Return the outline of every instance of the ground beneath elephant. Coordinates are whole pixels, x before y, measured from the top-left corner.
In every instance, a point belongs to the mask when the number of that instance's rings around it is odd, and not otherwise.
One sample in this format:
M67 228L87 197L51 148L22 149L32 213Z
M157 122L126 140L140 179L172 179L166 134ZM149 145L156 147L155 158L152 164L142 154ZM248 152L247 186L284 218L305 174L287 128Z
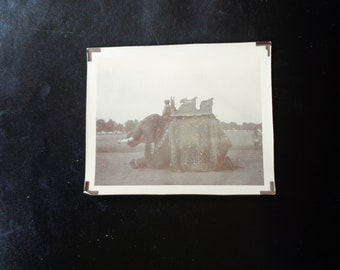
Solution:
M236 166L240 167L232 170L205 172L174 172L170 170L146 169L134 169L129 166L129 160L143 157L144 145L142 144L133 149L125 144L117 144L118 139L122 139L126 135L110 134L97 134L96 151L96 175L95 184L98 185L260 185L264 183L263 176L263 166L262 151L254 149L251 131L229 131L228 134L233 146L228 155Z

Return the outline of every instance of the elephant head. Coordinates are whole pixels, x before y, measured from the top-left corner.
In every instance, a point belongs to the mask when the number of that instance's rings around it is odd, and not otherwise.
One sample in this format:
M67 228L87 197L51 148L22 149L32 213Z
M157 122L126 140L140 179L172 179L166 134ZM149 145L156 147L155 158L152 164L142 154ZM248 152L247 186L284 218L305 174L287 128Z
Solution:
M156 114L151 114L142 120L133 131L129 132L126 139L120 140L119 139L118 143L122 143L126 142L130 147L135 147L141 143L145 143L145 157L150 160L151 156L151 143L157 143L160 137L161 132L164 127L164 120L160 115Z

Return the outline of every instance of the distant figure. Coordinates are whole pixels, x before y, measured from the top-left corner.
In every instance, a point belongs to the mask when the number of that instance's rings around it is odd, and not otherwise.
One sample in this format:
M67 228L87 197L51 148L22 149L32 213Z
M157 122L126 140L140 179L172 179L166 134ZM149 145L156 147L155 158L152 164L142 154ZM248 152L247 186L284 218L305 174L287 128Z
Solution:
M252 134L255 149L260 149L262 145L262 131L258 128L254 128L253 136Z
M167 119L170 116L171 112L170 100L166 99L165 101L164 99L164 107L163 111L162 116Z

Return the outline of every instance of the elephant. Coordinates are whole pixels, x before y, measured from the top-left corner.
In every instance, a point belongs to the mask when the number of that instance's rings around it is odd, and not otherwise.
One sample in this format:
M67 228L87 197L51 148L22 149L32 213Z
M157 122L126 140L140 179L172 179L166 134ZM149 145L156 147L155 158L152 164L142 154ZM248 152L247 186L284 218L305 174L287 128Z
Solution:
M127 142L129 146L134 147L143 142L145 143L145 147L144 156L138 159L134 159L130 161L131 168L143 168L170 169L174 171L204 171L232 169L233 165L227 154L232 145L229 139L224 133L219 122L214 115L208 116L180 117L164 118L157 114L152 114L143 119L133 131L129 133L126 139L118 141L120 143ZM151 150L154 143L153 152Z
M122 140L119 140L118 143L127 143L131 147L135 147L141 143L145 143L145 147L144 154L145 158L149 160L152 158L151 147L152 143L157 144L160 139L160 136L162 133L166 122L163 117L157 114L151 114L145 118L139 123L135 129L128 133L127 138Z

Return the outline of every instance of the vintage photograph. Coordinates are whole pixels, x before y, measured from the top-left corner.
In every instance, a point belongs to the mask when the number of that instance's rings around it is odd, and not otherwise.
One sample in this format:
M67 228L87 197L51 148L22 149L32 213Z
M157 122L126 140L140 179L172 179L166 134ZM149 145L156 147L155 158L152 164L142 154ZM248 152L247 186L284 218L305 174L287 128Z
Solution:
M256 194L275 195L274 172L272 108L271 91L271 42L250 42L249 43L195 44L98 48L88 48L87 53L88 64L87 81L86 165L84 192L91 195L130 194L213 194L217 195Z

